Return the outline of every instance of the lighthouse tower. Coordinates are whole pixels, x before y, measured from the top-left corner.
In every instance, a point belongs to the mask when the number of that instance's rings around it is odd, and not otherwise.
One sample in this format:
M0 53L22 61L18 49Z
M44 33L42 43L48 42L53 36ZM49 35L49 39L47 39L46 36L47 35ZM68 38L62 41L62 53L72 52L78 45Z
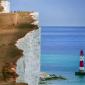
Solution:
M84 54L82 49L80 52L80 72L84 72Z
M84 66L84 54L82 49L80 52L80 64L79 71L74 73L76 74L74 75L85 75Z
M9 13L10 11L10 1L6 0L0 0L0 13Z

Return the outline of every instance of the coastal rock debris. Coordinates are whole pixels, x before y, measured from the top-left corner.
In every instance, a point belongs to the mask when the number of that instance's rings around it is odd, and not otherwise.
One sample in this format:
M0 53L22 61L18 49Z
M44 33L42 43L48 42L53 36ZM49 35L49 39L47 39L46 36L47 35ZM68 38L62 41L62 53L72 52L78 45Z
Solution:
M40 81L52 80L63 79L61 80L66 80L66 78L60 75L60 76L55 75L57 74L49 74L45 72L42 72L40 75Z
M9 80L16 81L16 79L18 76L18 74L16 72L16 64L14 63L5 63L5 64L2 69L2 75L4 80Z

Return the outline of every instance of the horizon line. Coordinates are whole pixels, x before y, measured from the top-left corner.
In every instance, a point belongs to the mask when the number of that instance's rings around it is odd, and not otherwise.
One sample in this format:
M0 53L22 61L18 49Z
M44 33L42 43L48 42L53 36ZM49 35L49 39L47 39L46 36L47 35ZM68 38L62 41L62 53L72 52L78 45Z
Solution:
M41 27L85 27L85 26L59 26L55 25L53 26L54 25L49 26L51 25L44 25L42 26L41 24Z

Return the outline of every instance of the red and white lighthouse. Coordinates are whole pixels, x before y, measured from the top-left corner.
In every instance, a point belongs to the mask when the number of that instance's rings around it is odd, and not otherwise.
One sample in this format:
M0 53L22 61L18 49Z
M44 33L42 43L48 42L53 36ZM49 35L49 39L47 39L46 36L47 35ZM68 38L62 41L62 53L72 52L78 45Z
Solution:
M80 69L79 67L80 71L80 72L84 72L84 54L82 49L80 52Z
M82 76L80 75L84 76L83 75L85 76L84 65L84 54L82 49L80 52L80 64L79 71L74 73L76 74L74 75L77 75Z

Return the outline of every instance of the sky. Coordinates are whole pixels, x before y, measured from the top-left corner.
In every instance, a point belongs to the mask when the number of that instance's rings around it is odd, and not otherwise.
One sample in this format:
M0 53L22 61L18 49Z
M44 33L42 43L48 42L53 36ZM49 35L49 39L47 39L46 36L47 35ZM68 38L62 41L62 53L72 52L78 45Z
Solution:
M85 26L85 0L10 0L11 2L11 10L14 11L20 11L18 10L25 11L35 11L39 12L40 16L39 14L40 25L43 26Z

